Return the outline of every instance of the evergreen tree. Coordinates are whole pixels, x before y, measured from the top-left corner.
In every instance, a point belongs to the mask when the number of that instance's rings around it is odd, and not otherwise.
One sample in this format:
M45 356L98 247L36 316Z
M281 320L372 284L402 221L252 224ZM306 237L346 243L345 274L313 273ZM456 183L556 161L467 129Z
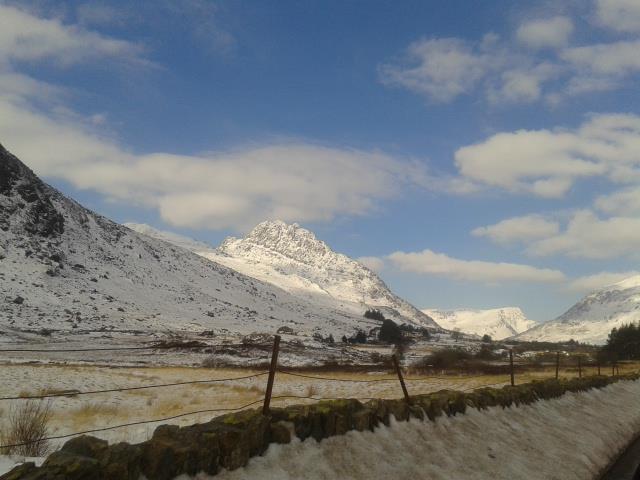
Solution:
M393 344L398 344L402 342L402 332L400 328L396 323L391 320L384 319L378 335L378 339L383 342Z
M640 359L640 326L637 324L633 324L623 325L618 328L613 328L608 337L607 342L603 348L601 356L610 360L635 360Z
M369 309L365 311L364 316L365 318L383 321L385 320L385 318L381 311L376 309Z

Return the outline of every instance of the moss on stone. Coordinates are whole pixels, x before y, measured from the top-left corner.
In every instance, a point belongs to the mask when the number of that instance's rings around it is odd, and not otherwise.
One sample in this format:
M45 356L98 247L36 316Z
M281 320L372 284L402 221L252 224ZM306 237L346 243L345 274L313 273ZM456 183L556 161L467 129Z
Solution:
M42 480L65 479L74 480L95 479L100 480L115 479L134 480L143 475L150 480L168 480L182 474L192 475L202 471L212 476L222 468L230 470L246 465L251 457L263 454L270 442L285 443L291 442L291 430L302 440L309 438L319 440L353 430L372 430L380 424L390 425L390 418L402 421L414 418L434 420L441 415L450 416L465 413L467 408L510 407L558 397L567 392L575 392L604 387L619 380L638 380L640 375L634 374L616 377L596 376L582 378L537 380L527 384L497 388L479 388L469 393L447 390L412 397L410 406L404 399L388 400L371 400L364 404L354 399L323 401L313 405L299 405L272 409L269 416L263 416L260 410L253 409L217 417L208 422L185 427L170 425L159 426L150 440L136 445L122 443L111 445L93 437L78 437L67 442L61 450L51 455L40 468L26 463L1 476L0 480Z

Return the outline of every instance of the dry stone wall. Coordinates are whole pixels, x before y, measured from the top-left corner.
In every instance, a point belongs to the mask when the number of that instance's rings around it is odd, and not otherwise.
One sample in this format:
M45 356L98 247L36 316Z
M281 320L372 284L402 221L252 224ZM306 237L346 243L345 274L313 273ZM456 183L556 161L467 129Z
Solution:
M467 408L483 409L496 406L509 407L558 397L567 392L575 392L604 387L616 381L637 380L640 375L628 375L617 377L594 376L577 379L547 380L500 388L481 388L469 393L445 390L429 394L411 397L411 406L403 400L373 400L365 403L352 399L325 401L310 405L299 405L272 409L270 416L264 416L258 408L217 417L208 422L185 427L162 425L156 429L151 439L139 444L121 443L110 445L105 441L89 436L76 437L48 457L40 468L29 462L2 476L0 480L89 480L138 480L142 475L149 480L169 480L181 474L195 475L201 471L213 476L222 469L232 470L246 465L250 458L264 453L271 443L289 443L294 435L302 440L312 438L318 441L353 430L372 430L381 424L388 425L392 416L401 421L414 417L431 420L443 415L451 416L465 413Z

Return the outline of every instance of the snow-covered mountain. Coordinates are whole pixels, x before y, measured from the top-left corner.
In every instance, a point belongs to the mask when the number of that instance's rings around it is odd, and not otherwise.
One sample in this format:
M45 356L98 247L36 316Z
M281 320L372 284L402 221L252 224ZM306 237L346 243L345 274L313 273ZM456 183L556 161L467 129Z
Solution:
M351 335L357 328L371 329L371 321L363 318L362 313L340 308L334 304L311 304L272 284L263 282L166 242L133 231L86 209L43 182L23 163L0 146L0 342L10 332L40 331L46 329L105 335L115 332L213 331L238 333L273 332L283 325L304 334L316 332Z
M527 319L521 309L516 307L506 307L502 308L481 310L477 309L466 309L446 310L426 309L422 311L430 316L442 327L451 330L459 329L463 333L473 334L481 336L487 334L494 340L498 340L510 337L522 332L537 324L534 321Z
M596 344L604 344L612 328L634 322L640 322L640 274L606 287L589 294L556 319L540 324L517 336L517 339L543 341L566 341L572 339L582 342Z
M307 302L327 308L339 309L354 315L362 315L366 309L373 308L380 309L386 317L401 323L409 323L434 328L439 327L431 318L391 292L378 276L362 264L344 255L335 252L325 243L317 239L313 233L295 224L289 225L281 221L266 221L259 224L244 238L229 237L216 249L203 249L187 238L156 230L146 225L125 224L130 228L189 248L200 255L251 277L270 283Z

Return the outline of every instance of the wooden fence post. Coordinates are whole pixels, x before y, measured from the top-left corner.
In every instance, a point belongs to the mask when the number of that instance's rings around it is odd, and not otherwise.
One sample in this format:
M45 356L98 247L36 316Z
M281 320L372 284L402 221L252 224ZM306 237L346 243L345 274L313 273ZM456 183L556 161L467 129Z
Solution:
M398 360L396 354L392 355L393 362L395 367L404 396L406 402L410 405L411 401L404 381Z
M274 338L271 361L268 378L268 380L263 407L263 415L269 415L270 410L269 409L276 369L277 369L277 362L279 350L279 345L281 337L277 334Z
M616 374L616 364L615 360L613 361L612 362L612 376L615 376Z
M580 379L582 376L582 367L581 356L578 356L578 373Z
M600 377L601 373L600 358L598 357L596 357L598 377L599 375Z
M555 378L558 379L559 377L559 373L560 357L560 353L559 350L556 354L556 361Z
M513 354L513 350L511 349L509 350L510 368L510 378L511 386L515 386L514 371Z

